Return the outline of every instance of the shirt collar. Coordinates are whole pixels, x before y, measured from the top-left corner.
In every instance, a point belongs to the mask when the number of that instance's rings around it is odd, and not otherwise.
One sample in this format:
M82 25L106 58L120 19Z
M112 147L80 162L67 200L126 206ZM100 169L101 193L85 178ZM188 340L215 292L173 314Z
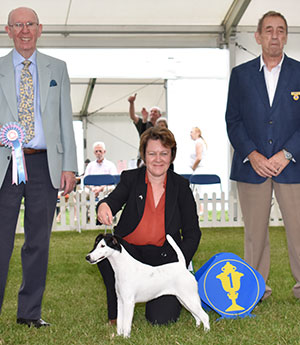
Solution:
M150 183L148 176L147 170L146 169L145 178L145 182L147 185L149 181ZM164 185L163 183L164 188L166 188L167 178L167 173L164 180Z
M105 159L104 157L103 160L100 162L97 161L99 160L96 160L96 163L100 165L104 163Z
M263 67L266 66L264 61L263 58L262 53L260 56L260 66L259 71L262 71ZM276 67L280 67L281 68L284 58L285 54L282 54L282 58L280 62Z
M13 61L14 67L15 67L23 63L24 60L29 60L34 66L36 63L36 51L32 54L30 58L26 59L15 49L13 49Z

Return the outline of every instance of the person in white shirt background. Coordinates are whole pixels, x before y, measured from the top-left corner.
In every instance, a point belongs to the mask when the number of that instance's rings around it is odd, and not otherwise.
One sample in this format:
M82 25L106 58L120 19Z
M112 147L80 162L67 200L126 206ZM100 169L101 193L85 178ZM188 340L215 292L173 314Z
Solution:
M91 175L105 174L116 175L118 174L117 169L114 163L110 161L105 158L106 150L105 143L100 141L98 141L93 144L93 152L96 158L96 160L92 161L87 165L86 170L84 176ZM106 187L105 185L101 186L91 186L90 189L94 192L96 197L100 194L99 193L104 191Z

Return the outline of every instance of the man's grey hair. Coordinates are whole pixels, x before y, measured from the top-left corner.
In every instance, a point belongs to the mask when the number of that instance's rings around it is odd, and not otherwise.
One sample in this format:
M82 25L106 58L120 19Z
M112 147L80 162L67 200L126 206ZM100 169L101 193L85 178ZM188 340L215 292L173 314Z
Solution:
M94 150L96 146L101 146L105 151L105 143L101 141L98 141L94 143L93 146L93 150Z
M162 116L160 117L156 120L156 124L158 124L160 122L165 122L168 128L168 121L166 117Z

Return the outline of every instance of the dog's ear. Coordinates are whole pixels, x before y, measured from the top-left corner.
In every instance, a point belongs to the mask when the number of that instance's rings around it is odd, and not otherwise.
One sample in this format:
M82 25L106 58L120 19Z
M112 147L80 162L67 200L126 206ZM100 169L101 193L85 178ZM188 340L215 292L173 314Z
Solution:
M120 241L118 237L114 235L110 238L112 238L112 242L114 246L117 250L121 252L122 248L120 244Z
M101 233L96 237L93 250L95 249L99 242L103 239L104 235Z
M118 243L118 241L116 237L114 236L112 236L112 243L115 245L119 244Z

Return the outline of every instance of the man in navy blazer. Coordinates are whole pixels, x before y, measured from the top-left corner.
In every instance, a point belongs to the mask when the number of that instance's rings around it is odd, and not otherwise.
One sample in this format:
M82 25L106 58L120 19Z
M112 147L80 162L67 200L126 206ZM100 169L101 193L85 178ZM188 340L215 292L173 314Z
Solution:
M253 60L233 68L230 79L226 117L228 135L234 151L230 178L236 181L245 227L245 260L254 268L260 272L267 282L270 265L270 252L268 228L273 190L279 204L285 225L291 269L296 282L293 291L296 298L300 298L300 219L299 215L300 203L300 63L286 56L282 51L287 41L287 33L288 29L286 19L279 12L269 11L259 21L255 39L262 49L262 55ZM268 284L263 298L269 297L272 291Z
M76 149L72 121L72 112L70 96L70 84L66 64L62 61L40 53L36 49L36 43L42 32L42 28L37 15L32 9L23 7L12 10L9 15L6 30L9 36L14 42L15 48L7 55L0 58L0 127L11 122L18 122L18 105L20 101L20 87L21 72L24 60L30 61L29 70L33 80L34 96L34 126L34 137L24 145L23 150L27 169L28 179L26 183L12 184L12 149L0 145L0 217L1 221L0 232L0 312L2 305L10 258L13 248L15 231L21 203L24 197L24 223L25 241L21 251L23 278L18 297L17 323L37 327L50 325L41 319L41 305L45 286L48 260L49 242L57 198L58 188L63 189L63 196L72 191L75 185L75 174L77 170Z

